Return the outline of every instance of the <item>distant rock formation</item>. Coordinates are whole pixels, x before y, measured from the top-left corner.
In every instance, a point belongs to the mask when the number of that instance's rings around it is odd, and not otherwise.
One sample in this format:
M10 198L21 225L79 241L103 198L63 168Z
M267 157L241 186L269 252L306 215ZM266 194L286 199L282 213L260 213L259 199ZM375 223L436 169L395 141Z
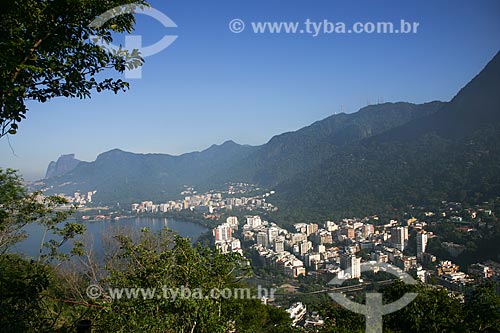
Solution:
M57 162L51 161L48 166L45 177L47 179L63 175L73 170L81 161L75 158L75 154L66 154L68 155L63 155L58 158Z

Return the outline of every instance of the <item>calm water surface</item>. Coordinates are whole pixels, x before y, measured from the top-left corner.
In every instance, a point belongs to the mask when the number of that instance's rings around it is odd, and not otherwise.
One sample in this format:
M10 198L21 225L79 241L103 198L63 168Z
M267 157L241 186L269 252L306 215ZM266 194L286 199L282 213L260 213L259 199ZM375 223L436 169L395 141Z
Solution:
M208 229L196 223L168 218L124 218L117 220L105 220L93 222L82 222L86 227L86 232L85 239L93 244L93 250L101 257L103 250L103 243L113 235L120 231L138 232L145 227L149 229L153 232L168 228L172 230L181 236L190 238L193 242L197 240L199 236L207 231ZM25 229L30 236L22 242L16 245L13 250L14 252L23 253L31 257L36 257L39 251L40 245L43 235L43 228L37 224L27 225ZM51 239L48 236L46 240ZM62 251L65 251L63 246Z

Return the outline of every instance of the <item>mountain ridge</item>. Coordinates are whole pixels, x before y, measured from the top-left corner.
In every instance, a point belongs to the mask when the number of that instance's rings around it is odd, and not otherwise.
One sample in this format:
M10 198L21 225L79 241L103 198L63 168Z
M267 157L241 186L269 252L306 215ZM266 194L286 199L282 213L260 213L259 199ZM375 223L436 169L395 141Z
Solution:
M218 145L212 145L201 151L176 156L164 154L138 154L114 150L99 155L95 162L82 162L73 170L59 177L46 180L46 184L53 192L78 189L97 190L96 198L105 203L117 201L126 202L137 200L164 200L179 193L183 185L193 185L200 189L210 189L231 181L253 182L277 190L277 195L270 199L286 214L295 218L297 212L313 211L322 216L357 213L361 214L376 213L378 209L390 211L405 204L421 202L430 199L485 200L492 195L500 193L500 54L499 52L484 69L459 91L449 103L436 101L420 104L401 102L370 105L354 113L332 115L300 129L274 136L265 144L258 146L240 145L230 140Z
M274 136L265 144L258 146L242 145L230 140L218 145L214 144L203 150L176 155L157 153L133 153L116 148L99 154L93 162L81 162L74 170L45 180L45 185L50 188L50 192L72 193L78 190L85 191L98 190L94 198L101 199L105 202L120 200L137 200L142 196L155 199L180 192L183 185L195 185L206 189L232 181L243 181L272 186L320 162L329 155L329 151L337 147L386 130L414 118L434 112L445 103L436 101L431 103L417 104L402 102L373 105L362 108L359 113L333 115L298 130ZM136 191L135 194L125 196L115 195L119 188L122 192ZM144 174L147 169L147 177L141 179L148 186L141 186L139 175ZM308 156L308 163L302 163L304 153ZM151 186L151 191L137 189ZM162 186L171 190L165 190Z
M347 147L325 161L321 165L276 186L275 203L293 216L293 212L311 208L319 215L326 216L348 214L376 214L382 211L388 212L409 204L426 204L438 200L464 201L471 203L486 201L500 194L500 55L498 52L494 59L477 75L449 102L436 112L356 143Z

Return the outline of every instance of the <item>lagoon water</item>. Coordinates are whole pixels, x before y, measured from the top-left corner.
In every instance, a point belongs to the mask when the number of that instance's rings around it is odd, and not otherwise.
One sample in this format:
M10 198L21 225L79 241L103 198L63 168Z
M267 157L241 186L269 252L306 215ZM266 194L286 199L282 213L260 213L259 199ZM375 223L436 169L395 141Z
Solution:
M93 222L82 222L86 227L86 232L85 239L93 244L93 249L98 256L101 256L103 251L103 241L121 230L133 232L137 232L146 227L153 232L168 228L183 237L187 237L194 241L202 234L206 232L208 229L196 223L168 218L123 218L118 220L105 220ZM15 245L12 250L13 252L22 253L30 257L37 258L43 234L43 228L37 224L33 224L25 227L25 229L28 234L28 238ZM47 237L46 241L52 238ZM61 250L64 252L64 246Z

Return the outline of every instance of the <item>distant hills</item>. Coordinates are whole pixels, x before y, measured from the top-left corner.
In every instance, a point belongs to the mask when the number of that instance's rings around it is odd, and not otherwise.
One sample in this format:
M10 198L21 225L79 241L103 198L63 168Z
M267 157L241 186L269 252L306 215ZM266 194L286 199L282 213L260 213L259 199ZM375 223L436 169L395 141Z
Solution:
M267 143L257 147L241 145L228 141L221 145L215 145L203 151L176 156L161 154L136 154L115 150L100 154L94 162L79 162L72 168L70 163L59 172L48 170L45 184L54 192L67 192L97 190L95 198L103 203L120 202L126 203L139 200L161 200L179 193L183 185L188 184L203 189L217 187L228 181L241 181L257 183L277 190L275 202L283 213L291 218L314 214L320 216L368 214L400 207L410 203L419 203L445 199L473 201L483 200L500 194L500 57L498 53L487 66L448 103L434 102L418 105L407 103L388 103L368 106L353 114L337 114L294 132L285 133L274 137ZM49 170L58 170L55 166L49 166Z
M129 202L140 200L161 200L179 194L185 184L193 185L201 189L208 189L220 186L229 181L241 181L261 184L268 187L273 187L305 170L309 169L327 159L337 150L349 144L385 131L434 112L444 105L441 101L419 105L404 103L391 103L369 106L356 113L334 115L295 132L284 133L271 139L267 144L260 146L240 145L232 141L227 141L221 145L213 145L206 150L175 156L164 154L136 154L116 149L100 154L94 162L78 162L71 168L63 162L78 161L71 158L75 155L63 155L56 164L67 167L59 167L57 173L50 171L56 167L52 161L49 166L44 185L51 187L50 192L71 194L77 191L86 191L98 190L94 198L104 203Z
M51 193L66 193L70 194L76 191L88 191L97 190L94 200L106 204L119 202L128 203L140 200L163 200L179 194L185 184L189 184L209 186L216 183L216 176L228 169L233 162L241 159L254 151L255 147L237 144L232 141L227 141L221 145L214 145L203 151L174 156L166 154L136 154L116 149L100 154L94 162L80 162L77 167L63 175L43 180L44 187L49 187Z

